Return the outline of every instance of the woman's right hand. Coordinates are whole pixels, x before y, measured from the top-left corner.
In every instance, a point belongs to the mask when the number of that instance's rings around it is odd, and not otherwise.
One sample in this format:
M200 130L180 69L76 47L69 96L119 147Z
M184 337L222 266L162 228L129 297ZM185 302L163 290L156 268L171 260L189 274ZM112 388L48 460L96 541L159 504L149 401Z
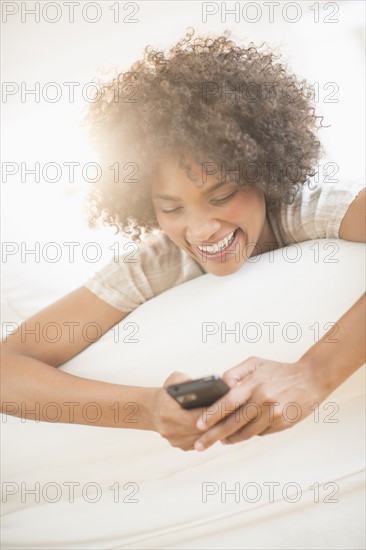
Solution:
M174 447L177 447L185 451L194 450L194 443L203 433L196 428L196 422L202 413L201 408L187 410L182 408L166 391L167 386L192 380L188 375L178 372L173 372L166 380L163 387L158 389L153 414L153 423L154 429Z

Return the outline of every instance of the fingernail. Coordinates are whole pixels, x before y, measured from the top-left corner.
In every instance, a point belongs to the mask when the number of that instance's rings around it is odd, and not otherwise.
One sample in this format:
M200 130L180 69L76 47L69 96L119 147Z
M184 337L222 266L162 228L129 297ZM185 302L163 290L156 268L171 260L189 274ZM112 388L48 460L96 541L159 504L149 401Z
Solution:
M205 447L201 442L197 441L194 446L197 451L201 452L205 450Z
M197 429L201 430L205 430L206 428L206 423L201 420L199 420L196 424Z
M219 441L224 445L228 445L229 444L228 440L224 439Z

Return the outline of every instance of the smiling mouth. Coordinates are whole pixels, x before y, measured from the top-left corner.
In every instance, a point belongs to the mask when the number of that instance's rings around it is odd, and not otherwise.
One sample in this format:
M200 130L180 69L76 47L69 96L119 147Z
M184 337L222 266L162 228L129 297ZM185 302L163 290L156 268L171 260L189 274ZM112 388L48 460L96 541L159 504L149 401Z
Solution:
M197 246L197 249L201 252L205 253L206 254L216 254L221 251L222 251L232 244L235 238L235 236L237 229L236 229L225 237L225 238L217 243L210 245Z

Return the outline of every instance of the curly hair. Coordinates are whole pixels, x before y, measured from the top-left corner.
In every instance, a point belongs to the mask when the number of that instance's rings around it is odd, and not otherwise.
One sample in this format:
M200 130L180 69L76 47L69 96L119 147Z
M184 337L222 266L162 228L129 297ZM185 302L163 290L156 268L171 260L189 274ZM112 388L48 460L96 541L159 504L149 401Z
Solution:
M263 191L267 210L277 209L282 203L291 204L300 188L315 174L314 167L320 156L320 143L316 138L317 118L312 103L312 90L308 83L287 72L286 67L278 62L279 57L266 44L256 47L252 42L246 47L237 44L230 39L227 31L219 37L194 37L194 31L189 30L184 38L166 52L154 50L151 46L145 48L143 58L132 65L131 69L100 85L99 99L91 104L85 120L101 160L108 170L102 170L102 176L87 196L89 225L94 228L98 219L138 241L141 235L159 228L149 190L152 178L164 156L170 154L178 157L180 165L190 176L188 158L199 164L208 163L212 166L224 166L239 185L251 185ZM222 178L222 171L217 170L216 178Z

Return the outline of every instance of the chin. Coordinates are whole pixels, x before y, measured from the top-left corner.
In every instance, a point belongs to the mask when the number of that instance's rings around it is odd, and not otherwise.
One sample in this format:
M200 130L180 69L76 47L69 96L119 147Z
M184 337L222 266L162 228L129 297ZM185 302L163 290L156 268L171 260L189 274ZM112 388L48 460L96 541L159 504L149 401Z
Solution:
M227 263L223 262L224 263L214 266L209 266L207 261L207 263L201 263L202 267L204 268L206 272L218 277L222 277L230 275L234 273L240 269L244 263L243 262L232 264Z

